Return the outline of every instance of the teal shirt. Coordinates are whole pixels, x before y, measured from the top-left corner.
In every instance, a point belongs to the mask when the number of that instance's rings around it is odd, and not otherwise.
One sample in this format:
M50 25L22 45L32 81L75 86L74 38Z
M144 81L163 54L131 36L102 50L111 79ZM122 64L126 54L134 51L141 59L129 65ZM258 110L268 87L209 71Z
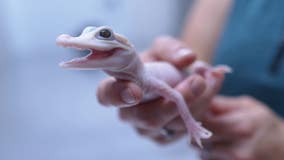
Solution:
M284 117L284 33L284 0L236 0L224 33L221 39L220 44L216 52L214 62L216 64L229 64L234 70L233 74L228 75L222 89L221 94L234 96L243 95L250 95L267 104L276 112Z

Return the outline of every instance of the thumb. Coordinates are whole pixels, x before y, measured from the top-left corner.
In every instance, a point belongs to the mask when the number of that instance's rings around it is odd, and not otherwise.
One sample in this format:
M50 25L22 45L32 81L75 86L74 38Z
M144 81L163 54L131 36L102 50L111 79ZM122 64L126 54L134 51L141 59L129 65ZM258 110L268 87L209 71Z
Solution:
M141 101L142 97L142 91L139 86L133 83L126 81L118 81L114 79L110 78L111 79L104 80L99 86L97 92L97 96L100 103L105 106L109 106L126 107L132 106L137 104Z

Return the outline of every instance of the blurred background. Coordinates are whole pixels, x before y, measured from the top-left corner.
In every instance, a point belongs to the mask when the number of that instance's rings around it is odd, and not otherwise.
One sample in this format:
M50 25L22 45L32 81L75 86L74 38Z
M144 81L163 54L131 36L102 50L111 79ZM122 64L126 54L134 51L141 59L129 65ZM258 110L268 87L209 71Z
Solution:
M62 0L50 0L46 1L38 0L0 0L0 7L0 102L0 160L97 160L102 159L106 160L123 159L148 160L193 159L197 155L189 149L185 140L167 147L160 147L153 143L140 137L127 125L122 123L118 120L116 110L102 107L98 104L95 95L95 91L99 82L107 76L103 73L95 71L74 71L59 69L58 62L77 56L76 51L60 48L55 45L55 38L62 33L68 33L74 35L79 34L84 27L91 25L97 26L106 25L113 27L116 31L125 35L130 39L139 51L146 49L157 36L166 34L175 36L179 34L183 21L190 4L189 0L157 0L153 1L143 0L82 0L78 1Z

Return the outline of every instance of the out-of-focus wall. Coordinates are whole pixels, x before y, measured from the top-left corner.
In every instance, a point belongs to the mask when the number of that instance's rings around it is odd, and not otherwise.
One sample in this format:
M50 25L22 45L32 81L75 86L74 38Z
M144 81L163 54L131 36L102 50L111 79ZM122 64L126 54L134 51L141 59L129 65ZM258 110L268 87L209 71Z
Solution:
M18 56L25 57L29 55L35 56L39 54L31 51L49 48L54 45L54 40L57 35L64 32L73 33L77 32L87 25L108 25L112 26L118 31L129 37L137 46L140 49L147 47L154 37L163 34L175 34L177 29L180 25L183 12L183 0L176 1L168 0L158 0L149 2L144 0L118 0L82 0L78 1L58 0L41 1L31 0L5 0L3 1L9 20L7 24L9 28L9 32L13 42L11 45L16 46L14 53ZM55 56L57 53L43 53L49 56Z
M7 32L7 27L6 29L7 24L6 20L7 16L5 14L4 8L3 1L0 1L0 24L1 28L0 35L0 73L3 73L5 64L6 63L7 49L8 49L7 46L8 42L7 44L8 39Z
M7 16L6 16L4 8L3 1L0 1L0 24L1 28L0 35L0 106L1 106L8 103L8 100L7 100L9 93L7 86L6 86L8 82L7 73L7 68L9 63L8 54L9 54L7 45L9 40L6 25L7 27L7 22L6 20ZM4 119L6 119L2 117L4 116L0 116L0 122L1 124L1 120ZM1 107L0 107L0 111L2 114L1 110Z

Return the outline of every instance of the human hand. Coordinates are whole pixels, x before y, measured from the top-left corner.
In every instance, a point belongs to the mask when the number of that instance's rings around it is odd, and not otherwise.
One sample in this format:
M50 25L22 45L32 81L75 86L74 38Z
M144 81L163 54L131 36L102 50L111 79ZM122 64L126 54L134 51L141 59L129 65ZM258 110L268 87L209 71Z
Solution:
M204 143L205 150L201 152L203 159L214 160L269 160L267 159L276 160L281 160L284 156L284 141L283 137L284 133L284 125L281 119L278 117L264 104L251 97L238 97L234 98L228 97L215 97L209 111L204 118L205 123L204 125L214 133L213 137Z
M118 107L121 119L131 124L140 134L150 138L157 142L162 144L174 141L182 136L185 132L185 128L181 119L178 115L178 111L173 103L168 102L161 98L141 104L140 102L143 95L142 91L136 84L125 81L117 81L113 78L109 78L101 83L97 93L100 103L106 106L110 106L110 105ZM217 93L224 78L224 72L219 68L212 68L201 63L195 63L192 67L192 75L187 78L175 87L184 97L191 110L195 117L198 117L203 111L209 103L210 99ZM183 43L175 39L168 37L162 37L155 41L152 47L141 55L144 62L155 61L166 61L172 64L181 70L184 69L195 62L196 56ZM173 133L170 138L161 133L161 128L165 128Z

